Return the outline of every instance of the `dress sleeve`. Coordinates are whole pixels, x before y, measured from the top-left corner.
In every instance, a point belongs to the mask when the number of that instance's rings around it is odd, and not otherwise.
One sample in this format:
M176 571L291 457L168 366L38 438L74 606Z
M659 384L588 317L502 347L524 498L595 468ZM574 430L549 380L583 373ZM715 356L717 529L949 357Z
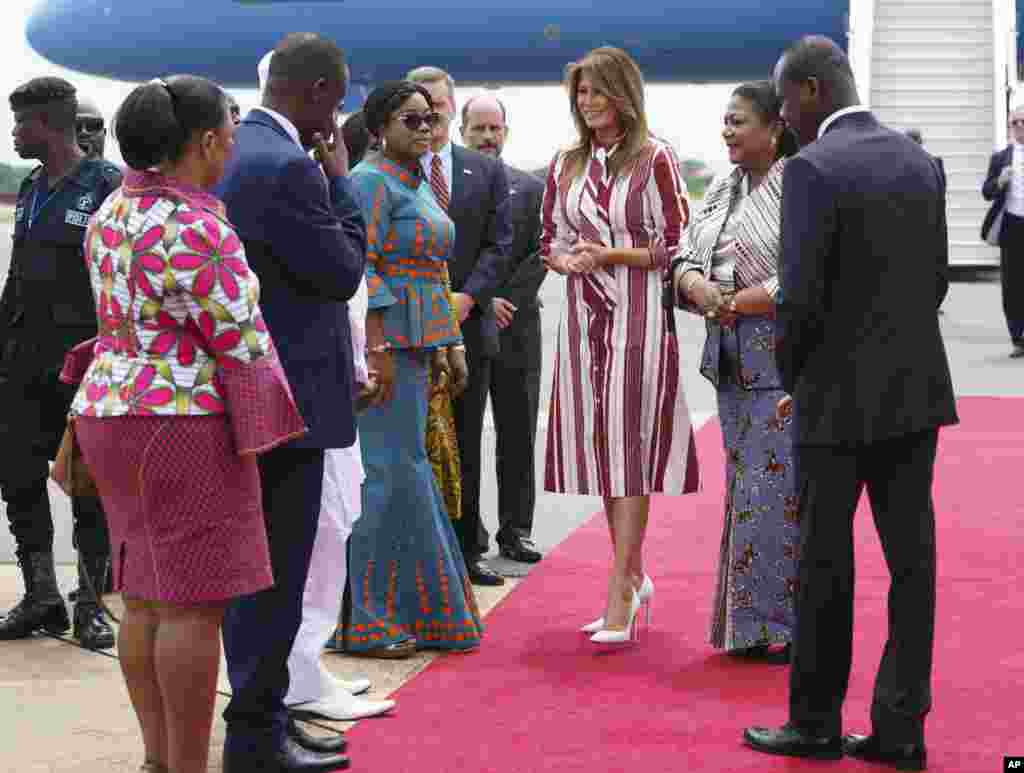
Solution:
M564 154L558 153L552 161L548 173L542 200L540 253L543 258L568 252L575 240L575 232L564 216L564 202L560 193L559 181L564 163Z
M647 187L649 208L654 222L655 240L652 244L655 264L661 270L668 268L671 259L677 252L689 219L689 204L685 187L681 177L679 163L674 151L667 145L662 145L655 151L651 173L651 179Z
M216 360L217 376L240 455L262 453L303 434L306 430L258 304L259 286L255 275L249 268L241 241L229 225L208 213L180 208L172 215L178 228L175 246L166 263L182 296L189 315L187 326L194 327L206 350ZM134 246L136 265L146 260L146 249L160 249L167 241L148 230Z
M367 251L366 278L369 300L368 307L371 311L393 305L397 302L388 285L379 275L378 270L385 260L388 249L387 239L391 226L392 199L384 180L374 174L358 171L350 178L358 193L367 226Z

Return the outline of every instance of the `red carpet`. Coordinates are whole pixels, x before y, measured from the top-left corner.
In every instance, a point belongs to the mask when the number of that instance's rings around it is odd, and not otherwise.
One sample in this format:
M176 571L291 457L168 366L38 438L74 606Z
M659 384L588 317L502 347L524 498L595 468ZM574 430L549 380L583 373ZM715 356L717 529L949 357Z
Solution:
M648 570L656 585L653 624L637 647L602 655L575 629L601 612L609 546L602 517L596 517L566 540L488 617L484 645L478 653L440 658L397 693L399 705L394 717L364 721L349 733L354 770L396 773L455 773L613 772L885 770L851 760L833 763L799 761L756 754L740 745L741 730L749 724L780 724L786 720L787 668L739 662L715 652L705 643L722 518L723 462L720 431L713 421L698 434L698 446L705 484L701 494L656 500L647 546ZM934 773L991 773L1002 770L1002 755L1024 754L1024 625L1024 492L1016 486L1024 477L1024 399L969 398L959 401L962 425L942 432L935 490L939 535L939 597L933 711L928 720L929 768ZM855 658L844 723L848 731L865 732L873 677L884 641L887 574L865 501L857 518L858 560Z

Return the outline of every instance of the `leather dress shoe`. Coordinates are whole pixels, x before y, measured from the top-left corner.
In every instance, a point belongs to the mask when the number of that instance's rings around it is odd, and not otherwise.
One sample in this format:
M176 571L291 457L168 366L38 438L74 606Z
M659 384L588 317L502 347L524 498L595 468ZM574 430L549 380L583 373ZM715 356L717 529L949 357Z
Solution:
M499 552L501 556L509 560L517 562L530 564L539 562L543 556L536 548L533 542L527 539L520 539L504 544L499 544Z
M744 741L746 745L755 750L766 753L785 756L830 760L839 760L844 756L840 736L818 736L810 734L788 723L780 728L776 729L753 727L744 730Z
M287 736L293 740L301 747L309 751L334 754L340 754L345 752L347 748L347 741L341 733L331 736L319 737L306 732L294 719L289 718L286 728Z
M326 773L349 768L350 764L349 757L339 754L316 752L305 749L290 737L286 735L282 748L278 750L276 757L281 773Z
M849 734L842 737L842 745L844 753L848 756L867 761L887 765L899 770L908 771L922 771L926 769L927 763L926 749L923 745L911 744L885 745L881 744L876 735L866 736Z
M488 586L500 586L504 584L504 578L489 569L479 560L467 561L467 572L471 583L475 585Z

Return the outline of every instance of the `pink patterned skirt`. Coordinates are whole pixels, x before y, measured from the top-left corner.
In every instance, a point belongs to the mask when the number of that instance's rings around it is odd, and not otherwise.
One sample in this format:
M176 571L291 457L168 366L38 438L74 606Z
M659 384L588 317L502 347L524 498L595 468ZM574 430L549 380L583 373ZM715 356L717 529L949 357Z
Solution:
M97 482L109 526L115 588L129 598L185 605L216 602L255 592L273 585L256 456L238 456L227 416L191 417L77 417L76 429L83 456Z

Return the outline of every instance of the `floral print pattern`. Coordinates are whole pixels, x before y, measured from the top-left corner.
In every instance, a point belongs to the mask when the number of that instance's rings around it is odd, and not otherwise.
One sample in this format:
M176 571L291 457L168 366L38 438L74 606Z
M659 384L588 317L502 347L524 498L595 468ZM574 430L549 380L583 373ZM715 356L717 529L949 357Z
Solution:
M73 413L93 416L212 415L226 412L224 389L218 374L218 363L250 363L272 352L272 344L258 307L259 287L257 276L249 269L240 239L225 218L222 203L199 191L182 191L180 186L154 173L130 174L121 190L110 197L95 215L85 235L85 257L96 295L99 330L94 357L72 406Z

